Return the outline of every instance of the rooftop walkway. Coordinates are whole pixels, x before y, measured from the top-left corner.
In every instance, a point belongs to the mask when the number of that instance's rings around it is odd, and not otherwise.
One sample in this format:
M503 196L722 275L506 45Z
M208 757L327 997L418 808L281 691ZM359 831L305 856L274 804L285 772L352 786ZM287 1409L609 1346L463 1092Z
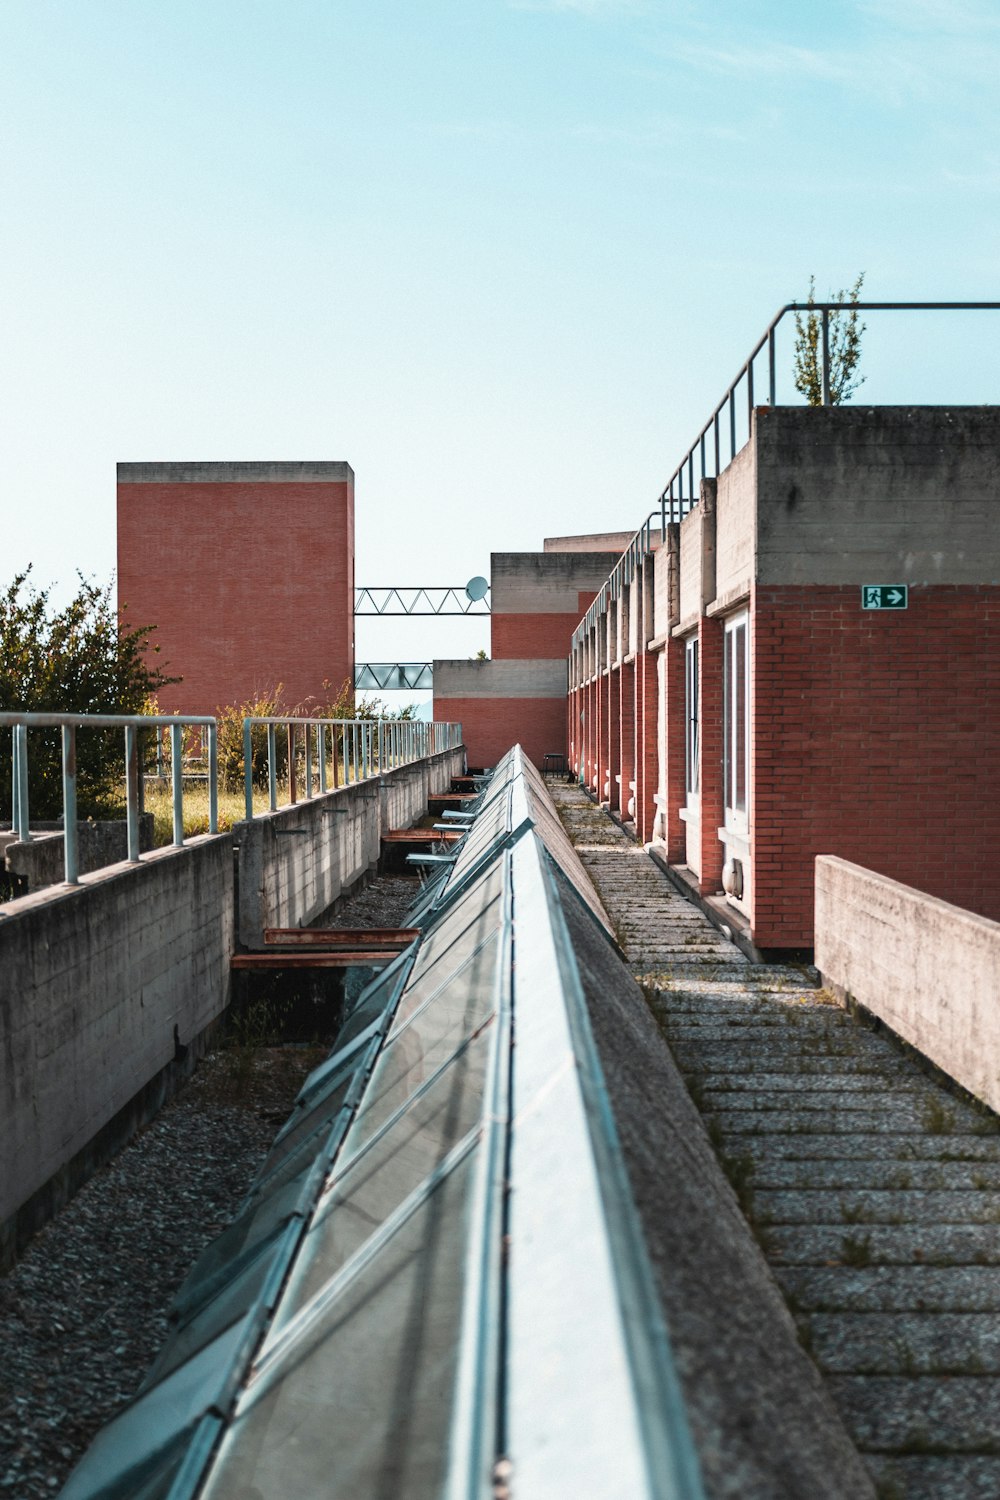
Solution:
M855 1440L884 1500L995 1500L1000 1487L1000 1139L996 1117L976 1109L933 1081L889 1036L873 1032L813 987L803 969L751 965L674 888L645 852L577 787L552 779L548 784L563 822L613 921L633 975L643 985L717 1151L846 1427Z

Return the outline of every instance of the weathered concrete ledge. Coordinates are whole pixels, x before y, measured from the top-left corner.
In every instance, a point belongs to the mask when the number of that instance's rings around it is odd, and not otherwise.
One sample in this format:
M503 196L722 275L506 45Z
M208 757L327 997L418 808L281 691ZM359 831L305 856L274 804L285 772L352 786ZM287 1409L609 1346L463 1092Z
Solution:
M229 996L229 964L234 942L234 870L230 835L196 838L182 848L153 851L138 864L121 863L83 877L78 887L56 886L7 902L0 917L0 1135L4 1142L0 1200L0 1263L8 1262L27 1239L158 1108L205 1044L205 1035L225 1010Z
M842 997L851 997L970 1093L1000 1111L1000 1074L995 1061L1000 1053L1000 924L834 856L817 857L815 962L824 983Z
M64 832L56 823L32 823L32 840L25 842L15 839L0 850L10 874L26 881L28 893L49 885L62 884L64 876ZM127 860L127 823L125 819L84 819L77 822L78 869L82 875ZM139 816L139 845L141 854L151 852L154 846L154 819L150 812Z

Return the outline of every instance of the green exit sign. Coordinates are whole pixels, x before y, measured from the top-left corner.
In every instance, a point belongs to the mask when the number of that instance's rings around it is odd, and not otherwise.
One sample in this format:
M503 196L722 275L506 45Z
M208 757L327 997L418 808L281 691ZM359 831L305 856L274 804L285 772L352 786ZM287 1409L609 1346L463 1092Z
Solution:
M895 585L863 585L861 589L863 609L887 610L892 609L906 609L908 605L908 586L904 584Z

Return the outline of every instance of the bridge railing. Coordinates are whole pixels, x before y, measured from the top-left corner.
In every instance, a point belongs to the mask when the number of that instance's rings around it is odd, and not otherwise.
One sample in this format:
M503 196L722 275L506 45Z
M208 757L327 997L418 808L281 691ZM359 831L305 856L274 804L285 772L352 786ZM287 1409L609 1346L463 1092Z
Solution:
M780 308L753 348L712 413L667 482L647 519L643 522L573 634L572 645L577 646L634 577L642 558L654 545L664 542L668 523L680 522L698 502L701 480L718 476L725 464L730 464L749 435L752 415L764 384L766 405L776 406L778 368L775 337L780 324L790 316L805 320L816 316L817 361L822 405L830 405L832 372L831 343L832 326L837 317L850 318L853 313L892 312L967 312L1000 311L1000 302L826 302L789 303Z
M133 862L139 859L139 822L142 799L140 739L144 730L168 731L171 744L172 819L173 844L178 847L184 844L183 815L183 745L185 728L195 728L208 747L209 833L218 832L218 781L217 720L211 716L183 716L72 714L33 712L4 712L0 714L0 727L12 729L12 827L22 842L31 842L29 815L29 730L59 728L62 740L62 788L65 883L79 883L79 859L77 829L77 730L122 729L125 735L127 856Z
M462 743L462 724L455 722L430 722L418 720L379 720L252 716L243 720L243 749L246 821L254 818L255 726L266 729L264 748L269 811L278 807L279 731L283 733L287 758L289 803L295 803L298 796L296 768L301 745L305 799L365 780L398 766L456 747Z

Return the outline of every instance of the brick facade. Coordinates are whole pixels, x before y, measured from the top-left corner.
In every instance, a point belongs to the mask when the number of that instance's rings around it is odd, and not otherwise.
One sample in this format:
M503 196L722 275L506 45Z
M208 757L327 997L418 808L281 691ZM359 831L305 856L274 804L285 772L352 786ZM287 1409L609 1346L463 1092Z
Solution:
M434 717L438 720L461 719L470 765L491 766L517 741L540 768L547 754L566 755L568 744L567 696L552 697L545 686L551 677L551 665L565 662L572 633L614 560L614 556L585 545L546 548L543 553L500 553L491 555L491 656L478 673L473 691L467 691L469 674L465 663L435 661ZM515 662L523 669L513 675L505 668ZM588 538L570 538L565 541L584 545Z
M573 681L596 671L596 682L582 690L606 706L604 742L581 741L575 768L597 793L620 776L623 815L634 779L636 836L657 841L670 864L687 867L703 896L720 897L728 849L732 920L747 918L751 940L763 949L809 948L813 941L814 860L832 854L984 916L1000 921L1000 867L995 857L1000 809L1000 537L995 521L998 408L764 408L754 412L750 440L718 478L702 481L699 504L663 542L617 570L604 610L575 639ZM726 825L724 767L726 622L747 613L748 806ZM685 640L698 640L699 791L689 819L680 817L685 805ZM874 582L909 586L907 609L863 609L862 586ZM621 666L594 661L582 642L614 637Z
M161 669L183 681L160 691L160 710L203 714L275 689L280 682L285 705L329 701L347 680L353 689L354 502L352 472L347 464L206 464L121 464L118 477L118 597L130 625L154 624Z
M556 698L527 697L523 698L434 698L435 718L440 721L462 722L469 766L494 766L515 742L519 742L527 756L541 769L546 753L564 754L566 741L566 699L564 695Z
M858 587L757 587L752 602L753 931L758 945L780 947L812 942L813 862L817 854L836 855L990 918L1000 919L1000 697L1000 586L913 585L906 611L862 611Z

